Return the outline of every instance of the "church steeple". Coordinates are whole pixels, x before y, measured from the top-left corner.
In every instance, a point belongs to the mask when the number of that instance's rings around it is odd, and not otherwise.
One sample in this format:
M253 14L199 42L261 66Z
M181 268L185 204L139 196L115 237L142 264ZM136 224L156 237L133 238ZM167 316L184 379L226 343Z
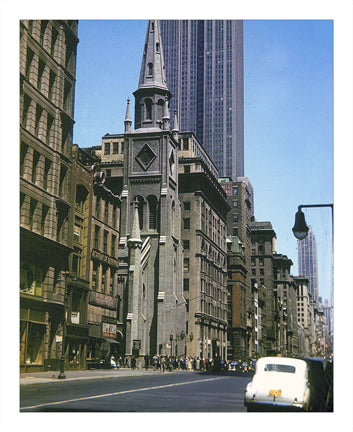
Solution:
M169 101L172 96L167 86L164 59L159 20L150 20L148 25L138 87L134 93L135 99L135 129L144 128L156 128L160 129L164 125L163 118L166 112L169 112ZM164 106L167 102L167 107Z

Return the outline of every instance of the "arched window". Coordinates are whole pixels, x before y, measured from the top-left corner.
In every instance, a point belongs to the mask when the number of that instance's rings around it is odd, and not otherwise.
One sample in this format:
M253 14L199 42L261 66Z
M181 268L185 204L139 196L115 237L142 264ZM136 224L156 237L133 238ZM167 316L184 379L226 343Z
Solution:
M160 45L157 41L156 46L156 52L160 52Z
M163 99L159 99L157 105L157 120L162 120L164 113L164 101Z
M150 99L146 99L145 102L145 119L148 120L152 120L152 100Z
M148 77L149 76L153 76L153 63L149 62L151 63L148 63L147 68Z
M158 225L158 216L157 212L158 204L157 198L154 196L149 196L147 199L148 203L149 215L149 229L153 229L153 230L157 229Z

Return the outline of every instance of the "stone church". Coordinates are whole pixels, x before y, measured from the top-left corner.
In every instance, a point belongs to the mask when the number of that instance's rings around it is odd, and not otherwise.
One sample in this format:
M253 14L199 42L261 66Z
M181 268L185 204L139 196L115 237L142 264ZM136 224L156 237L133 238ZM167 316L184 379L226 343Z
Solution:
M116 135L108 134L103 138L101 157L102 167L107 175L106 182L113 191L121 196L121 214L119 256L119 279L120 295L124 302L123 321L125 325L125 354L138 356L159 354L164 355L181 355L185 353L186 302L183 296L183 251L180 238L181 232L181 209L178 193L178 132L177 117L175 116L172 132L170 123L169 102L172 96L167 87L162 45L158 20L149 20L138 87L134 93L135 101L135 126L132 130L129 101L127 107L125 122L125 133ZM105 146L114 146L117 150L105 157Z

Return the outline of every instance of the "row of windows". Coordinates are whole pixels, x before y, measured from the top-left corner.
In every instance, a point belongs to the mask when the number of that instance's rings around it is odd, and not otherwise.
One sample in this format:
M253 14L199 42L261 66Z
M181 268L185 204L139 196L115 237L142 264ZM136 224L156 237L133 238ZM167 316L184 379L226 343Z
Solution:
M122 141L120 142L104 142L104 155L115 154L124 154L124 142Z
M116 270L108 266L103 265L96 261L93 262L92 278L92 282L91 286L93 291L101 292L112 296L115 295L117 284L117 274Z
M116 254L117 252L117 236L113 234L108 231L101 228L101 227L97 225L95 226L94 239L94 248L98 250L102 250L104 253L109 254L113 257L117 258Z
M51 237L53 233L49 231L50 227L49 220L50 215L49 206L45 205L34 198L22 193L20 195L20 225L30 230L42 235ZM63 211L56 211L56 224L53 226L56 227L55 233L55 238L57 242L62 242L67 243L68 237L68 215ZM53 215L51 219L55 220Z
M61 133L60 149L63 154L67 152L72 141L72 124L68 121L63 121L59 124L56 125L56 119L38 103L34 101L31 97L25 94L23 100L21 123L22 127L47 145L55 150L55 141L54 130Z
M107 224L111 224L112 227L116 229L119 221L119 216L118 212L119 212L118 206L113 204L109 201L105 200L98 195L95 195L95 217L103 221Z
M25 77L30 84L55 105L62 106L65 111L72 117L73 105L73 87L70 81L64 78L64 84L61 91L58 87L59 85L59 81L56 73L50 67L47 62L37 55L34 52L31 48L27 47L25 70Z
M47 20L28 20L28 33L42 46L45 51L53 57L56 61L61 63L61 56L59 51L60 47L60 36L59 32L53 24L53 23ZM64 58L63 58L65 67L73 74L75 70L76 56L76 41L69 31L64 30L62 34L63 45L65 48ZM73 28L74 21L68 21L68 24L72 24Z

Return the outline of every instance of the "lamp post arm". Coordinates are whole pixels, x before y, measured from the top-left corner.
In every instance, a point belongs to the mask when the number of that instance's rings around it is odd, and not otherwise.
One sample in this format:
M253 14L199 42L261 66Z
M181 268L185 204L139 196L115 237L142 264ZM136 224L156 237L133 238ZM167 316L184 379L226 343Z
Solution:
M332 211L333 209L333 204L315 204L311 205L300 205L298 206L298 210L300 210L301 208L305 208L322 207L331 207Z

